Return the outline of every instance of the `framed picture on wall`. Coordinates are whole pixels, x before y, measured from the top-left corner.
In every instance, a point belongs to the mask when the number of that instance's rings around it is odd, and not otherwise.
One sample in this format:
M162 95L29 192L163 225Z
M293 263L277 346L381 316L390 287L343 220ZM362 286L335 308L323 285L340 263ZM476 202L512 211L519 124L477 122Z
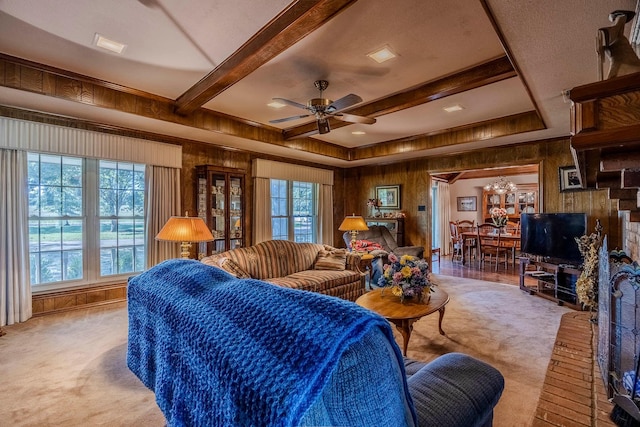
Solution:
M582 189L580 179L576 167L572 166L565 167L559 167L559 174L560 190L561 192L573 190L578 190Z
M376 197L380 202L380 208L399 209L400 207L400 185L390 185L386 186L376 186Z
M457 211L477 211L477 196L467 196L465 197L457 197Z

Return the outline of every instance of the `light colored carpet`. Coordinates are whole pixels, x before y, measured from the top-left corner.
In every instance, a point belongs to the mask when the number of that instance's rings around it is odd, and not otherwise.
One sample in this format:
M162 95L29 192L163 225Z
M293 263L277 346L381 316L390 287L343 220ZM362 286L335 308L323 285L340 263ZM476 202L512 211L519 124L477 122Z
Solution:
M155 402L153 393L145 388L126 366L127 315L125 303L105 307L81 310L31 319L26 323L5 327L7 334L0 339L0 426L164 426L164 419ZM415 322L407 356L427 362L441 354L454 351L466 353L490 363L502 372L506 380L505 391L496 409L494 425L500 427L530 426L533 417L561 316L569 310L541 298L524 294L515 286L442 276L434 276L442 289L449 293L451 301L447 306L443 324L446 336L437 333L437 313ZM395 337L401 342L400 334Z

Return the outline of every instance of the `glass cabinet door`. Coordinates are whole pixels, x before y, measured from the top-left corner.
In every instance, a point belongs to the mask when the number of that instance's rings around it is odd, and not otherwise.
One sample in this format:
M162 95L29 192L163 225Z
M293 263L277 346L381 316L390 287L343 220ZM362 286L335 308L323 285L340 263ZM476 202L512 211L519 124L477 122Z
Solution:
M224 251L226 246L225 242L226 230L225 199L226 191L226 178L224 174L213 174L212 178L211 195L211 212L212 220L211 224L212 228L212 232L214 239L214 251L219 252Z
M198 216L204 219L213 236L214 241L200 244L198 256L206 256L244 246L244 175L240 170L203 165L196 167L197 180L196 199Z
M243 237L243 209L242 202L243 198L242 189L242 177L231 176L230 178L229 205L230 209L229 211L230 221L229 223L231 227L229 238L230 238L230 249L242 247Z

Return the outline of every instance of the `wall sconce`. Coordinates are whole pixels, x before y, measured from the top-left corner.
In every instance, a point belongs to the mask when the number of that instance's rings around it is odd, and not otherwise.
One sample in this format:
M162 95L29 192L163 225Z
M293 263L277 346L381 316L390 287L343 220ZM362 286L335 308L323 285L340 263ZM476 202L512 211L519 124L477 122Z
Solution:
M156 236L155 239L160 241L181 242L181 257L188 260L190 253L191 242L205 242L214 240L213 235L201 217L188 217L188 211L185 217L179 217L175 216L171 217Z

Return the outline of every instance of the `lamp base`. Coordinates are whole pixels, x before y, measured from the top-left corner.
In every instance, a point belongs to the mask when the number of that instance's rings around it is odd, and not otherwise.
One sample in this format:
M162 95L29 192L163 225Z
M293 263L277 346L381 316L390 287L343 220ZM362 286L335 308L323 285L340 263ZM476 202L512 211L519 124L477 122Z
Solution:
M184 259L190 259L190 253L191 243L187 242L182 242L180 247L181 249L181 258Z
M351 248L350 248L353 253L354 249L356 243L358 231L356 230L351 230Z

